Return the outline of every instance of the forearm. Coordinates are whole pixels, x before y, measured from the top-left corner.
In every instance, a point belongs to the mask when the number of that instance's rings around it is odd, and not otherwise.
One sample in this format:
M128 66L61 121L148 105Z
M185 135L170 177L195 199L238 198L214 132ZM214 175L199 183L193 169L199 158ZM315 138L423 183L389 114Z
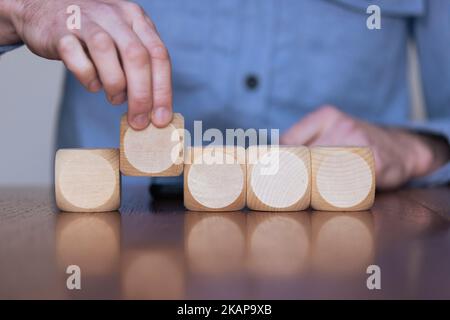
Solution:
M1 0L0 3L0 45L4 45L15 44L21 40L16 31L15 25L13 23L15 15L17 14L19 6L20 6L19 1L13 0Z

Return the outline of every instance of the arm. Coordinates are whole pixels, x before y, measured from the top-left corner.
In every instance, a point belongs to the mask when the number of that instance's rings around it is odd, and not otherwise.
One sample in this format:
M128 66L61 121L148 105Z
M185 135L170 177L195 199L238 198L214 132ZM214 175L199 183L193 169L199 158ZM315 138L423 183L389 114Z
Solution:
M417 46L421 70L423 88L427 114L428 118L426 122L409 124L406 126L410 130L428 136L440 137L440 141L450 144L450 138L450 33L450 1L446 0L428 1L426 14L423 17L415 18L413 28L414 36ZM450 183L450 163L448 157L446 162L435 171L425 176L419 177L410 182L414 185L431 185L446 184Z
M45 58L62 60L66 66L89 91L96 92L103 88L109 101L113 104L120 104L128 100L128 121L134 129L143 129L148 125L150 120L157 126L163 127L171 121L172 111L171 66L167 50L159 36L153 23L143 10L133 2L122 0L103 1L99 0L77 0L74 4L73 0L1 0L0 5L0 45L11 44L22 41L36 54ZM68 7L75 4L81 8L81 29L67 29L66 21L69 16L66 12Z

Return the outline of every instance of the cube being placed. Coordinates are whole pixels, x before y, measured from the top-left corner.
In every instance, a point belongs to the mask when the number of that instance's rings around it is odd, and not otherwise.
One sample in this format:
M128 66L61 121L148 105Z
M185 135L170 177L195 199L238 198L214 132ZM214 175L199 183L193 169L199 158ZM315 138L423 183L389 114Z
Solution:
M151 124L143 130L138 131L131 128L128 124L126 113L121 119L120 154L120 171L127 176L177 176L181 174L183 170L184 119L181 114L175 113L172 121L166 128L159 128Z
M55 159L55 189L56 203L59 209L63 211L74 212L104 212L117 210L120 206L120 184L119 161L119 149L61 149L57 151Z
M247 207L253 210L268 211L294 211L306 209L310 205L311 185L311 176L310 153L308 147L298 146L250 146L247 150Z
M245 158L245 149L240 147L211 146L207 147L194 147L186 150L185 162L184 185L184 204L187 209L197 211L230 211L239 210L245 207L245 199L246 195L245 190L246 171Z
M313 209L328 211L355 211L366 210L372 207L374 201L375 187L375 177L374 160L371 149L367 147L315 147L311 149L312 169L312 188L311 205Z

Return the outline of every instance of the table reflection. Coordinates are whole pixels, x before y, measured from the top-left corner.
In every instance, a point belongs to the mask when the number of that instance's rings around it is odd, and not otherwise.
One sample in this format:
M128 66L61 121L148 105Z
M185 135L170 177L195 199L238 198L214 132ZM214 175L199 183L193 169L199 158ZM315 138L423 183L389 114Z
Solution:
M170 248L155 248L153 249L137 249L127 253L124 257L122 268L122 276L121 283L123 299L183 299L185 296L185 277L183 265L180 252Z
M133 219L122 222L119 212L103 213L62 213L58 215L56 227L56 252L58 265L61 271L65 271L68 265L77 264L81 269L84 281L92 284L80 296L95 292L94 286L100 287L96 294L101 295L109 289L119 291L115 296L127 299L175 299L208 297L212 292L220 298L249 296L249 289L255 297L265 297L277 290L279 297L285 291L296 292L319 275L340 279L365 275L367 267L374 263L375 249L374 223L371 212L301 212L214 212L187 212L183 215L152 215L144 218L148 223L139 228L128 228ZM148 234L160 235L157 241ZM167 237L160 236L163 230Z
M314 272L326 275L341 275L348 276L365 274L367 267L374 262L375 248L375 241L373 217L370 211L362 212L321 212L317 211L312 213L311 217L312 225L312 265Z
M266 276L292 276L299 275L307 269L309 262L311 243L311 227L310 214L306 212L278 213L270 212L252 212L247 216L248 261L249 271L255 275Z
M246 215L241 212L209 213L204 212L187 212L185 215L185 253L187 260L189 271L193 273L213 275L221 275L241 271L244 266L245 259L246 243L245 235Z
M119 212L110 212L106 213L59 213L57 218L56 227L56 255L59 268L65 271L68 265L76 265L80 267L83 275L98 276L109 274L118 270L120 258L120 233L121 225Z
M377 194L377 200L370 212L234 212L228 213L184 212L182 197L173 197L160 202L155 199L151 203L147 188L138 187L125 189L121 212L99 213L58 213L48 188L1 189L2 212L0 219L0 296L7 298L128 299L132 298L151 299L165 298L172 299L276 299L355 298L360 299L397 298L444 298L450 296L450 287L446 281L450 263L449 189L405 190ZM368 290L366 268L373 263L381 268L381 290ZM78 265L81 269L81 290L72 290L67 286L70 275L66 272L68 265Z

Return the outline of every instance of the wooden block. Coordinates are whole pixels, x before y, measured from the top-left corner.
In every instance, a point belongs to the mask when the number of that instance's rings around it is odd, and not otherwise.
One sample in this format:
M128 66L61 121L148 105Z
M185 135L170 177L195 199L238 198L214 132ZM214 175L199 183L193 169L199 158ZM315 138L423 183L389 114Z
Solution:
M314 210L337 211L357 211L366 210L372 207L374 201L375 189L375 176L374 161L371 149L367 147L315 147L311 149L312 169L312 186L311 205Z
M76 212L95 212L116 211L120 206L120 190L119 153L119 149L61 149L57 151L55 159L55 187L56 203L59 209L63 211Z
M187 209L195 211L232 211L239 210L245 207L245 199L246 195L245 190L246 171L245 160L245 148L230 146L232 147L215 146L213 147L197 147L189 148L186 152L185 162L184 187L184 204Z
M308 147L298 146L293 147L287 146L250 146L247 150L247 207L252 210L269 211L291 211L304 210L310 205L311 185L311 176L310 153Z
M184 119L180 113L174 113L172 122L166 128L158 128L151 124L144 130L137 131L128 126L127 114L123 115L121 120L120 151L120 171L127 176L180 176L183 170Z

